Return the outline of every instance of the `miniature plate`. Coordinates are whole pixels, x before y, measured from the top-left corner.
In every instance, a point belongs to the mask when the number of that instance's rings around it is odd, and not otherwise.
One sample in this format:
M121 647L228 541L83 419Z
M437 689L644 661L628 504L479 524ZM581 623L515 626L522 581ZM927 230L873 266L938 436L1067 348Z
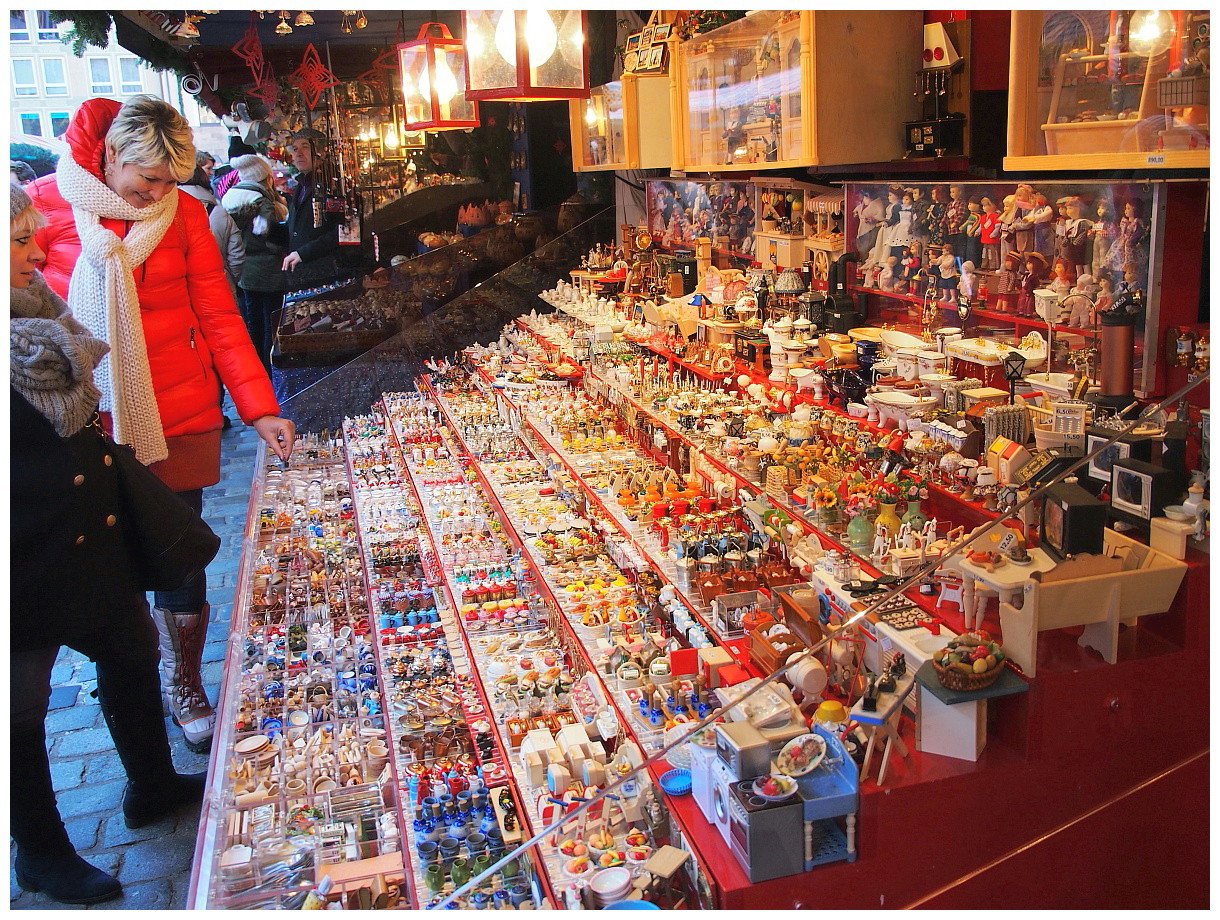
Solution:
M810 772L820 764L826 755L826 742L820 735L809 733L792 739L782 748L776 760L776 766L785 774L792 776L802 776Z
M770 802L778 802L790 797L797 789L797 784L791 776L779 772L756 778L751 786L753 794ZM776 794L769 794L763 791L764 785L769 778L775 780L781 790Z

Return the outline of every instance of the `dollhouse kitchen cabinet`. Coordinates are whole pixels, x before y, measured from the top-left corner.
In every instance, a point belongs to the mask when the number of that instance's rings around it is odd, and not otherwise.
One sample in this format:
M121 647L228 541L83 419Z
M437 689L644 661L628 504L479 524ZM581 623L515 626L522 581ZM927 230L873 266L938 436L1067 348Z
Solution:
M574 154L573 169L579 171L667 168L672 162L672 138L670 124L670 92L668 76L624 74L621 80L594 87L588 100L570 100L570 117Z
M1209 168L1209 11L1053 11L1013 11L1012 16L1007 170Z
M902 124L917 117L915 96L902 91L919 65L922 43L922 13L918 11L801 10L780 11L762 10L676 45L672 109L676 118L675 167L691 171L720 171L885 161L902 157Z

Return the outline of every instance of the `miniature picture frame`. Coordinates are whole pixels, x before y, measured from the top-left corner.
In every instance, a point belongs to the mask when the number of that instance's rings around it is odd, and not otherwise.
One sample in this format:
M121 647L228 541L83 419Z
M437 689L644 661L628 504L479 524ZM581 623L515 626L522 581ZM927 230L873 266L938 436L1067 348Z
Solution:
M655 26L647 26L642 30L640 44L641 49L651 46L655 30Z
M653 43L660 42L667 40L671 34L672 24L668 23L665 23L655 26L653 37Z
M637 32L629 35L627 38L625 46L625 51L638 51L641 44L642 33Z

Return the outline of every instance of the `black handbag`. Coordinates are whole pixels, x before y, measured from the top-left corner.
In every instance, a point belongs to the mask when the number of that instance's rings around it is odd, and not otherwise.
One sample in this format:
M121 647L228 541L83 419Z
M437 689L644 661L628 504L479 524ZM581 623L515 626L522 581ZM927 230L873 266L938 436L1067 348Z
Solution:
M93 424L100 432L117 471L120 519L131 559L137 587L145 591L170 591L181 587L206 568L219 551L221 541L199 514L137 458L132 447L113 442L96 417Z

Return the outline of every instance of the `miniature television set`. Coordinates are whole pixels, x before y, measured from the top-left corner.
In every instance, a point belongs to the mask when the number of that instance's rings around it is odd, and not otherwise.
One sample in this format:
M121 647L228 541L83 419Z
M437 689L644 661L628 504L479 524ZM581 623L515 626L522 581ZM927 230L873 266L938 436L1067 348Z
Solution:
M1157 465L1137 460L1117 460L1112 464L1110 497L1111 513L1116 518L1130 523L1147 526L1151 518L1161 515L1165 506L1174 502L1176 498L1173 472Z
M1151 460L1151 439L1139 437L1124 436L1095 456L1090 459L1087 466L1087 476L1098 483L1109 483L1111 479L1111 467L1116 460L1125 459L1136 459L1147 462ZM1112 430L1090 426L1087 431L1086 454L1091 454L1098 446L1111 438L1115 434Z
M1082 553L1100 554L1104 547L1104 531L1107 517L1105 504L1075 483L1059 483L1046 489L1039 532L1042 546L1059 559Z

